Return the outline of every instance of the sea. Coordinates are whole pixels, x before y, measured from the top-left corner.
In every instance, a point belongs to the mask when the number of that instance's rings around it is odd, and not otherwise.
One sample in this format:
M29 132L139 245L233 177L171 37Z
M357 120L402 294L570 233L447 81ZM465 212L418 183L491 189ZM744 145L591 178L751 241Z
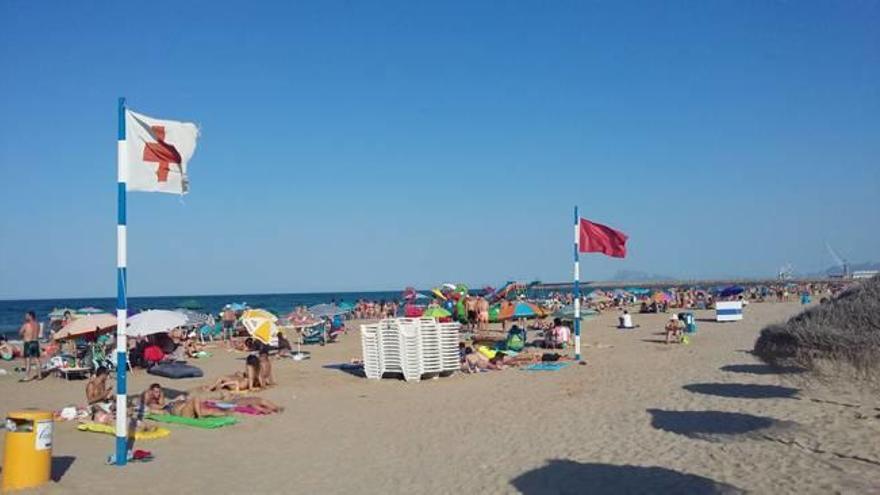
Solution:
M402 291L373 292L302 293L280 294L240 294L148 297L130 297L127 304L131 310L163 309L177 309L186 301L197 301L201 306L201 311L216 314L228 303L243 303L253 308L263 308L280 315L288 313L298 306L310 306L321 303L340 302L354 303L360 299L376 301L399 299ZM115 315L116 298L77 298L72 299L0 300L0 332L13 340L18 340L18 332L27 311L34 311L40 322L48 323L48 314L56 308L69 308L76 309L92 307Z

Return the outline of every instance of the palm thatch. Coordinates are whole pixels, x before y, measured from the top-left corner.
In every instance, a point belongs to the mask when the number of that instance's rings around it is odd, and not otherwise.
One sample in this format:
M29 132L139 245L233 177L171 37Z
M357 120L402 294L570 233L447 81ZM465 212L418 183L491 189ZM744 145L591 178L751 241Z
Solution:
M822 374L830 370L848 369L860 376L873 379L880 377L880 275L853 287L826 303L811 308L793 317L783 324L774 324L763 329L755 345L754 354L772 366L796 366Z

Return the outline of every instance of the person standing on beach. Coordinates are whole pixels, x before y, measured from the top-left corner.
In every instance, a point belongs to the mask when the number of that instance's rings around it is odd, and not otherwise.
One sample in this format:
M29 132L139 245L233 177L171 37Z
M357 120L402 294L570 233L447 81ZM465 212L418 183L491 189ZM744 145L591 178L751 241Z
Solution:
M20 329L19 333L23 343L22 355L25 361L25 377L20 381L24 382L41 378L40 346L38 341L40 329L34 311L28 311L25 315L24 323ZM34 359L36 363L36 376L31 379L31 367Z
M236 320L237 319L235 313L230 305L227 305L224 309L222 316L223 336L223 340L227 342L227 343L231 342L232 337L234 333L234 329Z

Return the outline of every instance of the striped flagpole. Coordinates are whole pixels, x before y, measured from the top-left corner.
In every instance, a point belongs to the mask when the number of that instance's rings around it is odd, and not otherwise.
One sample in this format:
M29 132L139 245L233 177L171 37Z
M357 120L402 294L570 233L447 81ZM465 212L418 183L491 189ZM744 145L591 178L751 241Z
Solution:
M580 324L580 291L579 280L580 276L579 265L579 248L580 240L578 207L574 206L574 282L573 286L574 300L575 359L581 361L581 347Z
M127 410L127 343L126 339L127 305L127 254L126 207L127 167L125 109L125 98L120 97L118 101L118 153L117 157L118 177L117 269L117 379L116 414L116 441L115 464L119 466L126 466L128 449L127 434L128 425Z

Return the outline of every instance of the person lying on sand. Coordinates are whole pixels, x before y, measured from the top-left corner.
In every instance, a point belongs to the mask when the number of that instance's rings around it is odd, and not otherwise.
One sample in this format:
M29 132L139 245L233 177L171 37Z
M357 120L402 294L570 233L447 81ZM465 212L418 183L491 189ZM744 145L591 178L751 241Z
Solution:
M193 358L198 357L199 353L203 352L205 350L205 346L194 339L186 339L183 344L185 354L189 357Z
M20 356L21 352L17 347L11 344L7 341L5 336L0 335L0 359L7 361L10 361L14 358Z
M170 401L166 401L163 389L159 383L153 383L143 394L143 401L144 407L152 413L157 414L170 414L190 418L197 418L221 415L206 411L202 409L200 400L185 393Z
M218 378L212 386L206 388L207 391L228 390L238 393L248 390L255 390L260 388L259 376L260 364L258 357L250 354L246 359L245 366L245 372L238 372Z
M284 408L267 399L253 396L245 397L233 397L229 392L223 392L221 395L221 401L233 404L237 406L246 406L251 407L263 414L280 413L284 411Z

